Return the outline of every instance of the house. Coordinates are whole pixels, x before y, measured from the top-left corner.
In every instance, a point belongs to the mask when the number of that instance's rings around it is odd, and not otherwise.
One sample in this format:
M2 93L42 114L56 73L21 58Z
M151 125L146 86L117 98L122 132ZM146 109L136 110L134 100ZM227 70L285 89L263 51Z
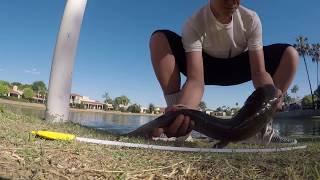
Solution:
M9 91L8 96L13 97L17 97L19 100L23 94L23 91L18 90L18 87L17 86L13 86L12 90L10 90L10 93Z
M77 104L81 104L81 99L84 97L78 94L72 93L71 93L70 98L70 104L74 104L72 105Z
M94 100L90 99L89 97L80 95L75 93L71 93L70 98L70 103L71 107L79 107L79 106L85 109L89 109L106 110L113 110L113 105L111 104L107 104Z
M165 110L165 108L161 107L155 107L154 112L154 114L164 114Z
M47 92L44 92L44 94L41 94L38 90L38 93L33 97L32 98L33 101L37 103L43 103L43 105L46 101L46 96Z
M148 112L150 110L148 108L142 107L140 109L140 113L144 113L144 114Z
M220 111L215 111L213 112L209 115L214 116L220 117L219 116L221 117L226 116L226 112Z
M8 94L9 97L15 97L19 99L22 98L24 92L22 91L24 90L19 90L17 86L13 86L13 87ZM46 97L41 95L41 94L38 93L38 94L33 97L32 98L33 102L41 103L45 103L46 99Z
M83 100L82 103L83 104L85 109L94 109L103 110L104 108L104 103L102 103L98 101L89 101Z
M214 111L210 109L208 109L204 111L207 115L212 115L210 114L214 113Z
M34 100L32 101L39 103L43 103L43 105L46 101L46 98L41 96L35 96L31 98Z
M120 104L119 105L119 109L122 109L126 111L128 109L129 105L128 103L128 105Z
M94 100L93 100L86 96L82 96L82 99L80 99L81 103L82 104L83 104L85 109L94 109L103 110L104 108L104 103Z
M114 108L112 104L106 103L105 106L105 110L114 110Z

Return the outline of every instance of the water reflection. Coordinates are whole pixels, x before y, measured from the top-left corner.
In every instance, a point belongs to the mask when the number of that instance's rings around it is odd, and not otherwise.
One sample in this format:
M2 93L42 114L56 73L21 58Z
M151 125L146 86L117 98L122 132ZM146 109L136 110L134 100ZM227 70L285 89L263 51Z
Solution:
M303 134L312 135L320 135L320 118L312 118L306 119L298 118L296 119L276 119L273 124L274 128L278 129L282 135L305 135Z
M70 119L72 122L80 124L84 126L106 130L110 132L117 133L127 133L152 120L157 117L152 116L142 115L134 115L112 114L108 113L78 112L70 112ZM273 124L274 128L278 129L281 134L286 136L291 135L313 135L320 136L320 117L317 118L301 119L275 119ZM7 109L11 111L19 114L23 114L44 119L44 109L34 109L30 107L21 106L15 105L5 105Z
M156 117L151 116L141 115L124 115L120 114L98 113L94 113L80 112L82 113L77 112L73 112L71 113L70 114L70 119L71 121L85 126L90 127L101 129L103 129L116 133L125 133L129 132L150 121L154 119Z
M44 119L45 115L45 111L44 110L39 108L40 109L37 109L30 107L16 105L6 104L0 104L6 108L4 109L6 109L17 114L21 114L29 116L36 117L42 119Z

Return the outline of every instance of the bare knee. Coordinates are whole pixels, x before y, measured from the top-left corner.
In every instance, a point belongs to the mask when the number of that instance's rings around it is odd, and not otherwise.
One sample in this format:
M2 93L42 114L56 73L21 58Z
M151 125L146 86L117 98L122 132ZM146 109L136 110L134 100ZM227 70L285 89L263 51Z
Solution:
M283 60L287 63L284 63L288 66L287 67L295 69L297 69L299 62L299 55L297 51L294 47L290 46L288 47L287 47L284 53L283 58Z
M171 49L166 36L164 33L160 32L156 32L154 33L153 33L150 39L149 45L151 53L152 54L154 54L158 52L166 53L167 52L171 52Z
M166 35L162 32L156 32L152 34L150 40L150 47L155 46L153 45L158 45L160 43L168 43Z
M281 59L280 65L279 66L276 72L273 77L274 82L277 87L283 91L281 92L286 92L292 81L296 72L299 62L299 55L295 48L291 47L293 46L288 46L285 50Z

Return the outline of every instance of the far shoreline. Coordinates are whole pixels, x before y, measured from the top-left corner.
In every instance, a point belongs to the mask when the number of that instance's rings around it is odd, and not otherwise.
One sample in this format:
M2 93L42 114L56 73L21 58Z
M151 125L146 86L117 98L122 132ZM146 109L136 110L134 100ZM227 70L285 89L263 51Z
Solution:
M70 106L70 111L73 112L80 112L97 113L113 114L122 115L128 115L153 116L157 117L158 116L163 115L161 114L157 114L139 113L124 112L118 111L108 111L92 109L81 109L71 108ZM23 102L11 100L5 99L0 98L0 104L6 104L22 106L29 108L34 108L40 110L45 110L46 108L45 104L34 103L28 102Z

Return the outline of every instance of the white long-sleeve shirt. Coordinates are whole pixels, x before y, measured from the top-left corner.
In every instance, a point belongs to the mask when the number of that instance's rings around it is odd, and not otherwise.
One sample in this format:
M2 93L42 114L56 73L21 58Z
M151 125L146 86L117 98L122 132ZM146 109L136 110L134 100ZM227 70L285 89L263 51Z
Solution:
M241 6L233 13L232 19L229 24L223 24L218 21L210 9L210 4L208 3L187 20L182 31L182 40L184 48L186 52L203 51L212 56L218 58L228 58L236 56L248 49L250 51L258 50L263 48L262 37L262 27L259 16L253 11Z

